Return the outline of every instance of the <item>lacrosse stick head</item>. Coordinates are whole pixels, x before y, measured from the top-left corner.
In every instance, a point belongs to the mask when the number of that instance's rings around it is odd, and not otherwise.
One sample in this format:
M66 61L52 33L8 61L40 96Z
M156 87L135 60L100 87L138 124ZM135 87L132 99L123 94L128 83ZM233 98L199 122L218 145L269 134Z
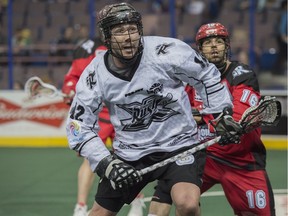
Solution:
M24 88L24 89L28 96L28 100L33 100L37 98L42 96L51 97L55 97L58 93L58 91L55 86L45 83L38 77L34 76L36 77L32 77L26 81Z
M279 123L281 116L281 103L274 97L269 96L266 96L262 97L258 105L253 107L248 108L243 114L242 119L241 117L240 123L244 131L247 133L261 126L275 126Z

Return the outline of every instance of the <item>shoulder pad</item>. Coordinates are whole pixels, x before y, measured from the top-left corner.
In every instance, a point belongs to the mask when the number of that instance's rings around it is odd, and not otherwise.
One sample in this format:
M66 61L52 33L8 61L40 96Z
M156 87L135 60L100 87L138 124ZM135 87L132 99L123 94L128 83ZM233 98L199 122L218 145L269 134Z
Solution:
M78 47L76 49L73 54L73 58L76 59L82 58L86 58L93 54L97 47L95 42L94 41L89 39L84 42Z
M256 74L249 66L241 63L235 62L233 62L231 67L228 68L228 72L227 77L226 77L230 84L235 86L240 84L244 84L245 85L250 86L256 90L259 90L259 86Z

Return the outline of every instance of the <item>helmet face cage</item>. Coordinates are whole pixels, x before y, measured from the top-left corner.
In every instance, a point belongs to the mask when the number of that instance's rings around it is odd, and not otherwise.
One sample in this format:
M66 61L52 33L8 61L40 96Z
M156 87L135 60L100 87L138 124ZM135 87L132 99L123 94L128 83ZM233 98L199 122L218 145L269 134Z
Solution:
M140 37L143 35L143 30L142 19L141 14L134 9L130 4L126 3L121 3L119 4L114 4L105 6L99 13L98 16L98 24L100 32L101 38L104 43L107 47L110 53L112 53L111 46L111 29L115 26L121 24L136 24ZM139 49L138 53L142 51L141 46L142 48L142 45L141 40L140 40Z
M119 14L111 16L108 17L99 22L100 31L102 31L102 35L104 42L111 39L111 29L115 26L121 24L127 24L134 23L136 24L140 35L144 34L143 33L143 28L141 19L141 15L137 12L133 12L129 11L130 12L119 12Z
M208 24L202 25L199 29L196 35L196 45L197 45L199 50L201 51L202 49L202 44L204 39L211 37L220 37L224 39L226 46L227 51L230 47L230 43L229 34L227 30L222 24L218 23L210 23Z

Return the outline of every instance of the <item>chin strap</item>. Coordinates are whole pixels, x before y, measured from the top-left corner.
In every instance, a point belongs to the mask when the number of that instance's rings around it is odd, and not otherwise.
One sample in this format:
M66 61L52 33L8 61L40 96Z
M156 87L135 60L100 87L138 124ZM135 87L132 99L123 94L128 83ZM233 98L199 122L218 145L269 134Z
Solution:
M140 43L137 51L133 57L129 59L123 58L124 57L118 54L113 53L112 50L111 46L108 46L108 53L117 58L120 62L124 64L128 67L132 66L137 60L140 57L138 56L142 56L143 50L143 42L140 41Z
M215 64L218 69L221 73L222 74L225 72L227 64L227 61L222 62L224 63Z

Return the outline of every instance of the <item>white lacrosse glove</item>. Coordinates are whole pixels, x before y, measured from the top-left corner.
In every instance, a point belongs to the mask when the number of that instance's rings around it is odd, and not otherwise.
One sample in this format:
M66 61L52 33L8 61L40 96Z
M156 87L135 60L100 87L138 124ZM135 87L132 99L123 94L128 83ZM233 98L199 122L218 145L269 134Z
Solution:
M63 98L64 103L68 104L66 105L71 105L74 97L75 95L75 90L74 90L76 85L77 84L71 81L68 81L70 82L64 84L62 88Z
M220 145L235 144L236 144L240 143L240 139L242 134L242 128L240 124L234 120L232 116L231 117L232 110L224 110L222 114L217 118L214 120L210 121L211 124L214 128L218 136L222 136L219 142Z
M115 158L111 155L110 155L101 160L96 168L96 172L101 178L105 177L109 179L113 189L124 189L134 185L142 180L142 177L138 171L132 166L120 160Z

